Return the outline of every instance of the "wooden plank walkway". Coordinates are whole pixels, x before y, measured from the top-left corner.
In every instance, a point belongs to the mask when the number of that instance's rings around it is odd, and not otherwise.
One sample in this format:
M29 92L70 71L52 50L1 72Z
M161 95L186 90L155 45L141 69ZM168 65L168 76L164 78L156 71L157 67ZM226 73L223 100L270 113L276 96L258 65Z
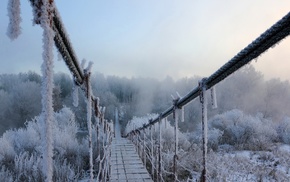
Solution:
M134 145L127 139L119 137L116 137L113 141L112 145L111 166L110 182L153 182L148 172L144 166L135 149Z

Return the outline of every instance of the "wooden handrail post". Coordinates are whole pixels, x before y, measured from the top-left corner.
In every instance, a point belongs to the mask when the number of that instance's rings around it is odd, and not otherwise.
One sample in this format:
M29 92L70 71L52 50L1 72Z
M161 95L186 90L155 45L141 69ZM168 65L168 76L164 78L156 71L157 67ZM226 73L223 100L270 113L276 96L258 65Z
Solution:
M159 149L158 164L159 162L158 167L158 176L160 182L162 179L162 170L161 172L162 166L162 136L161 121L161 116L159 119Z
M199 82L200 96L200 101L202 105L202 138L203 148L203 158L202 165L203 163L203 168L200 181L203 182L207 181L206 180L207 168L207 132L208 128L207 123L207 105L206 88L206 77Z
M146 128L143 132L143 161L146 169L146 145L145 141L146 135Z
M153 127L151 124L150 129L150 133L151 147L151 169L152 179L154 179L154 156L153 158L154 154L154 149L153 134Z
M173 118L175 123L174 132L175 139L175 143L174 158L173 157L174 162L173 166L174 180L176 182L177 180L177 166L178 154L177 156L178 152L178 112L176 112L177 107L176 104L177 103L179 99L175 99L173 100L174 104L173 113Z

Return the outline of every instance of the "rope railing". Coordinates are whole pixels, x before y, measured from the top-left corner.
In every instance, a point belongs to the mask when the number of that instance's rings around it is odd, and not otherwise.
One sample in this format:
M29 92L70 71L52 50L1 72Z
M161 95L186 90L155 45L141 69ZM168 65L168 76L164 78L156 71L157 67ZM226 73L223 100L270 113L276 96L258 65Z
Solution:
M129 134L129 138L136 147L137 152L142 160L144 165L150 173L153 180L160 182L169 181L181 181L177 177L177 171L172 167L174 162L167 159L174 156L178 156L173 153L167 154L163 149L163 144L164 140L161 138L163 137L162 130L168 124L165 124L165 118L162 122L158 122L161 124L157 126L152 126L146 129L141 131L134 134ZM177 159L175 165L179 167L181 166Z
M178 158L178 122L179 118L176 109L181 109L181 122L183 119L183 107L199 96L202 107L202 146L203 156L202 163L203 169L200 177L200 181L206 181L207 171L207 106L207 100L205 95L207 90L211 88L212 108L216 107L215 92L214 86L248 63L252 60L255 59L271 47L275 46L278 43L290 34L290 12L262 34L255 40L236 55L215 72L207 78L204 78L200 81L198 86L193 89L183 97L180 97L177 93L178 99L173 98L173 103L170 107L153 119L150 119L140 127L131 127L131 131L126 133L126 137L128 137L132 140L137 137L138 141L139 139L140 132L149 128L152 133L152 129L156 123L160 123L165 118L172 114L175 124L174 128L175 142L172 171L174 179L170 180L179 181L177 172ZM162 169L162 156L160 148L155 150L156 152L154 156L154 148L153 141L151 141L152 148L151 151L153 158L149 159L151 163L151 172L152 178L158 182L163 180L161 172L169 174L172 172ZM156 147L161 146L161 139L155 139L158 143ZM134 144L138 146L145 141L140 141L140 143L136 143L136 139ZM155 162L160 159L159 164L154 165L154 160ZM161 134L161 129L158 134Z
M207 78L205 80L206 89L209 89L229 76L240 68L244 66L254 59L261 55L264 52L271 47L272 47L288 36L290 33L290 12L262 34L255 40L241 51L215 72ZM186 105L200 95L200 89L197 85L197 87L193 89L187 94L183 97L178 100L175 105L174 104L163 112L157 117L153 119L149 122L140 128L136 128L136 130L142 130L158 122L159 122L159 118L165 118L173 113L174 107L175 106L180 108Z
M79 65L79 62L76 56L74 49L73 49L63 24L61 20L61 18L56 8L56 6L53 11L53 21L52 19L51 25L55 33L54 41L57 48L59 52L62 56L69 69L75 78L75 80L79 83L83 83L84 78L84 74L82 70ZM37 11L39 12L34 12L40 17L41 15L39 9L41 7L42 3L41 1L35 0L30 0L32 7L34 7L33 11ZM37 18L34 18L34 23L36 24L40 24L40 21L37 20Z
M271 27L215 72L207 78L204 78L199 85L183 97L178 96L178 98L173 100L173 105L153 119L149 120L149 122L140 127L132 129L126 136L130 138L137 147L138 153L142 157L145 164L149 160L152 176L157 181L164 181L163 173L173 174L174 181L179 181L177 172L178 160L178 121L179 119L177 110L179 109L183 111L183 107L200 95L202 106L203 151L203 160L202 164L204 168L201 177L201 181L206 181L207 126L207 111L206 106L207 104L205 95L206 91L214 86L251 61L259 56L271 47L275 45L290 34L290 13L289 13ZM90 161L90 180L92 181L94 177L93 171L92 136L92 129L95 129L97 134L96 139L98 149L97 152L97 180L106 182L110 171L110 151L112 139L112 128L104 118L105 109L99 106L99 99L92 94L91 90L90 75L90 66L85 69L81 68L71 43L70 42L60 16L52 0L43 1L39 0L30 0L34 13L34 23L44 26L44 30L53 30L53 37L54 43L74 78L75 84L83 90L87 98L87 108L88 112L87 116L89 135ZM174 148L172 171L164 169L164 163L162 153L162 138L161 121L172 113L174 120L175 145ZM96 126L91 126L91 113L93 110L96 120ZM153 137L154 124L159 123L159 131L154 131L159 136ZM47 15L48 19L45 19L45 23L41 22L41 18L44 11ZM150 139L148 138L145 129L150 129ZM49 182L52 175L47 178ZM46 156L53 158L50 154ZM44 6L45 11L41 10ZM140 135L142 131L143 136Z
M99 121L101 122L97 122L95 126L99 125L96 127L95 128L97 132L96 141L98 141L97 146L96 144L97 150L97 152L95 162L98 167L98 168L95 179L97 179L99 181L107 181L108 178L110 173L110 166L111 148L111 144L113 135L112 132L112 126L110 126L107 122Z
M78 59L70 41L67 33L62 22L61 17L55 5L53 0L49 0L48 2L53 8L49 14L52 15L52 20L50 20L49 25L54 32L54 38L53 36L54 43L58 51L61 55L67 66L69 70L72 74L74 79L75 85L81 88L85 94L87 98L88 126L89 133L90 167L90 181L92 181L94 177L94 171L93 166L98 166L96 178L99 181L106 181L109 176L110 171L110 167L111 145L113 132L112 127L104 118L105 108L99 106L99 98L94 96L91 91L90 74L91 76L90 68L91 64L85 69L80 66ZM41 8L44 6L43 1L35 0L30 0L31 6L33 7L34 15L34 24L41 24L41 19L40 19L42 11ZM96 138L97 148L97 152L96 156L97 160L93 160L93 155L92 150L93 146L92 135L92 129L95 129L97 134ZM95 118L96 122L96 126L91 126L91 111L93 111ZM94 165L94 161L96 164Z

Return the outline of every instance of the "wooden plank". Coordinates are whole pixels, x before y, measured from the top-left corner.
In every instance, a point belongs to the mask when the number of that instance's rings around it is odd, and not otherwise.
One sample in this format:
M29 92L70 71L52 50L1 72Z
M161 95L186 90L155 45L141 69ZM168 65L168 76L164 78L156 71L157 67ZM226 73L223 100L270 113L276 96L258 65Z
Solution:
M137 182L135 181L142 182L153 182L148 172L144 166L136 151L134 146L128 139L122 138L117 138L113 140L112 145L111 167L110 181L113 182Z

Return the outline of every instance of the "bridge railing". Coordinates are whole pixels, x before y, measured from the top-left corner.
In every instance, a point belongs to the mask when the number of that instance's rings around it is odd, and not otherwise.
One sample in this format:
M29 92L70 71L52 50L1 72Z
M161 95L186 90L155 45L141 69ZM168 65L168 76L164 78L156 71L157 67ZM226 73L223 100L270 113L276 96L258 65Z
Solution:
M110 171L111 147L112 140L113 136L113 126L112 124L107 122L102 118L98 119L97 117L96 119L96 123L93 128L96 130L96 137L95 135L94 140L96 143L94 147L95 147L97 151L94 155L95 161L94 159L95 164L94 165L96 173L94 179L96 179L99 181L106 181L109 179Z
M165 118L172 114L174 119L175 127L174 133L175 137L175 153L173 159L173 172L175 181L178 181L177 174L177 170L178 158L177 154L178 150L178 119L176 110L181 109L195 98L200 97L202 112L202 128L203 134L202 138L203 148L203 170L201 176L201 182L206 180L207 136L207 97L205 96L207 89L212 89L212 95L214 95L214 86L248 63L252 60L255 59L268 49L274 46L290 34L290 12L272 26L225 64L215 72L207 78L202 79L197 87L196 87L183 97L178 96L178 97L173 99L173 104L167 109L154 118L150 119L141 126L131 128L129 132L128 130L126 136L133 140L138 149L142 148L142 141L141 133L146 131L146 129L154 127L154 125L161 122ZM158 148L159 153L154 153L154 148L150 150L149 145L143 145L144 148L148 151L146 156L150 156L150 153L156 155L151 155L150 162L151 160L151 175L158 181L162 181L162 162L154 167L154 161L162 161L160 156L161 156L160 150L162 146L160 145L161 138L158 144L152 146L161 146ZM158 134L161 135L161 130ZM153 170L157 171L155 174ZM151 146L153 142L151 141ZM157 177L155 177L157 173Z
M152 156L148 159L151 163L151 168L156 171L156 177L157 181L163 181L162 176L162 171L167 172L162 167L162 160L161 151L162 147L161 142L162 141L160 124L163 119L172 114L174 119L175 127L175 148L173 160L173 172L175 181L178 181L177 175L178 155L178 123L177 110L182 108L194 99L199 96L202 104L202 117L203 139L203 164L204 168L201 177L201 182L206 180L207 128L207 103L205 95L206 91L230 75L243 66L247 64L252 60L256 58L268 49L276 44L290 34L290 13L289 13L270 28L254 41L245 48L218 70L207 78L200 81L199 85L183 97L179 97L173 100L173 105L163 112L157 117L144 124L142 127L135 128L126 134L132 138L139 147L139 151L150 151ZM109 171L110 171L108 163L110 154L109 150L110 146L112 131L104 118L104 110L102 111L99 105L99 99L91 93L90 74L90 65L85 69L81 68L75 53L69 40L58 12L54 5L52 11L50 5L54 4L53 0L41 1L30 0L32 6L34 11L34 23L41 24L40 17L42 12L41 8L44 6L43 2L47 2L49 6L44 8L49 10L48 14L51 19L47 19L45 24L51 28L54 32L54 42L58 50L61 54L69 69L74 77L75 82L85 93L87 97L88 122L89 138L90 164L90 179L93 180L93 167L92 140L91 111L93 110L96 118L100 118L100 122L97 122L97 133L101 133L101 128L103 131L103 135L102 144L97 144L102 146L104 150L98 152L99 162L98 177L105 181ZM146 140L142 142L141 131L144 132L144 140L145 138L145 129L149 128L155 125L157 123L159 123L159 136L157 140L160 143L154 144L152 137L150 142L146 147ZM143 160L147 161L146 157ZM145 156L150 156L148 155L142 154ZM156 164L154 168L154 163Z
M95 171L97 181L107 181L110 171L110 164L109 164L111 152L111 144L113 132L113 128L104 118L105 108L99 106L99 98L93 95L91 89L90 77L91 73L91 63L85 68L80 65L78 59L70 41L68 35L62 22L61 17L54 3L54 0L29 0L33 10L33 23L40 25L43 29L44 51L43 55L44 61L44 73L43 77L45 81L43 88L46 95L47 104L43 107L43 111L49 113L44 116L51 115L52 107L52 90L53 86L52 67L52 45L54 43L58 51L61 55L67 66L73 76L75 84L78 87L85 93L87 100L87 123L89 134L88 139L89 147L90 179L91 182L95 178L94 173ZM48 151L46 157L43 157L44 162L44 166L47 166L48 170L44 167L43 174L49 182L52 178L52 165L53 151L51 142L44 142L42 143L48 143L44 151ZM9 7L11 23L20 22L12 17L17 18L21 14L15 15L18 11L20 3L16 1L17 2L11 2L11 7ZM45 125L47 131L43 139L51 138L51 134L49 131L51 118L47 117ZM93 159L93 142L96 142L97 149L96 160ZM96 133L96 141L92 141L92 129L95 129ZM96 121L96 126L92 125L92 115L93 113ZM13 32L15 27L11 27L11 31ZM94 166L98 168L94 170ZM13 39L19 35L13 37Z

